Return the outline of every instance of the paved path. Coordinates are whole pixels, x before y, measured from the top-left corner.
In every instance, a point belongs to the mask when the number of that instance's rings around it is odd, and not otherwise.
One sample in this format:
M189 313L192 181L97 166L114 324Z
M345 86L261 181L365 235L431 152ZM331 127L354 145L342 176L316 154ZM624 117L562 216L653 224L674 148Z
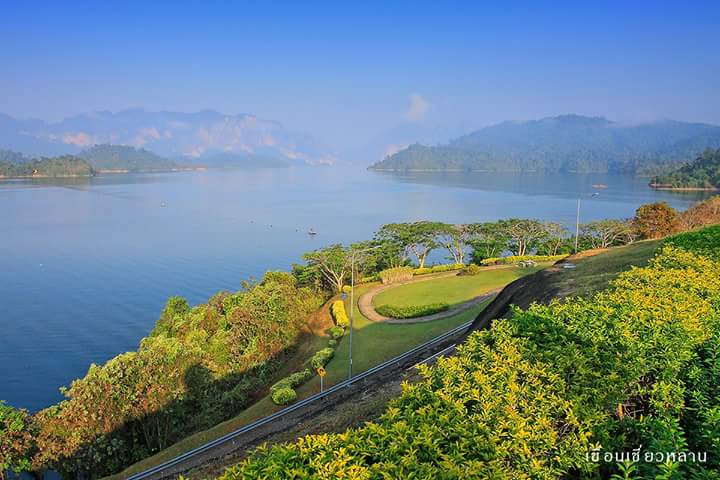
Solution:
M423 323L453 316L477 305L497 294L501 290L498 289L485 293L468 301L459 304L445 311L420 317L404 319L398 319L386 317L379 314L374 308L372 302L376 295L388 289L408 284L448 277L457 276L459 272L456 271L433 274L427 274L404 282L400 282L387 285L378 285L359 297L358 302L358 307L361 313L371 321L398 324Z

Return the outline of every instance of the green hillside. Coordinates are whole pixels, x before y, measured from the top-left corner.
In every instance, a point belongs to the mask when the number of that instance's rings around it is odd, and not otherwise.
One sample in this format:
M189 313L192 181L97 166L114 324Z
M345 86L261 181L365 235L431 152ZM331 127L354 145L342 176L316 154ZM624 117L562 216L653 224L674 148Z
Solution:
M649 174L663 172L671 165L690 160L707 148L720 148L720 126L669 121L632 126L625 126L603 118L564 115L527 122L507 122L484 128L443 145L429 146L415 144L369 167L378 170L433 170L440 171L463 170L494 171L599 172Z

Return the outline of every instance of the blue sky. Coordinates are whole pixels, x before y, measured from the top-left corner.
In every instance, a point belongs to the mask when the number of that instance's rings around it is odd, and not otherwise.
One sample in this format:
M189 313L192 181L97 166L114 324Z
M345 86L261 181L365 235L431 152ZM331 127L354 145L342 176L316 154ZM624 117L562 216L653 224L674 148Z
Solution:
M79 113L140 107L150 110L194 111L208 108L227 113L252 113L306 131L338 149L360 144L397 125L409 122L434 126L461 125L468 129L508 119L527 119L563 113L598 115L625 122L670 118L720 124L720 2L439 2L256 2L27 2L3 4L0 34L0 113L53 120Z

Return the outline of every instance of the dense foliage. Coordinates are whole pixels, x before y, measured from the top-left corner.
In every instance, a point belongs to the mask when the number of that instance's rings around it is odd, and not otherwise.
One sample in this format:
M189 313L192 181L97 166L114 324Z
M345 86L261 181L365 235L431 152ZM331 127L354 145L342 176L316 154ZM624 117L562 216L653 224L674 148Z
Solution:
M655 177L651 183L652 186L658 187L681 188L720 189L720 149L716 150L708 149L699 156L692 162L685 165L673 172Z
M349 325L349 319L346 312L344 301L340 300L335 300L331 306L331 310L332 316L337 326L339 326L346 329Z
M103 145L95 145L77 155L91 165L93 169L100 171L127 171L134 172L167 171L178 167L173 161L172 161L159 156L147 150L140 148L135 148L131 146L102 144Z
M34 433L34 427L30 416L27 411L15 409L0 401L0 480L5 480L5 473L9 471L19 473L30 469L34 446L32 439Z
M187 434L213 425L235 414L251 402L254 394L269 382L294 344L306 317L320 305L322 298L311 290L298 287L292 274L269 271L260 283L249 285L237 293L220 292L206 304L191 308L182 297L171 298L151 335L142 341L138 350L120 355L101 366L92 365L84 378L75 381L65 392L66 400L37 414L34 421L39 432L34 440L39 451L32 460L36 469L51 467L63 472L82 472L93 477L115 472L127 465L163 448Z
M716 225L699 231L694 231L686 232L672 236L666 239L664 243L670 245L693 251L708 257L720 260L720 225Z
M90 176L93 174L93 170L89 164L82 159L74 156L68 155L48 158L28 159L19 154L13 154L14 152L3 151L3 155L0 158L0 177L61 177Z
M602 118L592 118L575 115L566 115L527 122L507 122L484 128L443 145L435 146L411 145L369 168L381 170L511 171L647 173L688 160L707 148L720 148L720 127L667 121L635 126L622 126Z
M266 478L493 478L498 479L607 478L616 473L621 478L716 479L720 463L720 376L720 262L673 246L667 246L648 266L623 273L608 289L589 298L575 298L515 311L511 319L494 323L489 330L473 333L453 357L440 359L434 367L422 367L423 382L404 386L403 392L377 421L339 434L310 435L294 443L259 449L251 458L224 473L223 480ZM699 242L681 236L676 242L691 248ZM699 235L717 235L713 229Z
M449 304L445 303L432 303L434 304L402 306L388 305L379 305L375 310L381 315L391 318L397 318L402 319L415 318L433 314L445 311L449 309Z

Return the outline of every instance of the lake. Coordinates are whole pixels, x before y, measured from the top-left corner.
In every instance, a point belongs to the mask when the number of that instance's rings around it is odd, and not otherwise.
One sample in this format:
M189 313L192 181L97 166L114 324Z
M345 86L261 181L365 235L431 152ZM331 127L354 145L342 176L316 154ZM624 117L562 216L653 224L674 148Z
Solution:
M513 217L532 217L574 225L577 197L583 195L582 220L630 217L640 204L661 199L682 210L705 195L700 193L684 194L653 191L646 186L647 180L621 176L598 175L481 173L384 173L350 167L235 170L134 175L108 175L88 179L48 182L30 181L0 181L0 252L0 397L13 406L36 410L62 399L58 388L85 374L91 362L100 363L124 351L135 349L140 339L150 332L168 296L183 295L193 304L201 303L219 289L237 290L242 280L261 276L267 269L288 269L306 251L335 242L350 242L368 238L383 223L429 219L461 223ZM589 198L593 184L607 184L598 197ZM313 238L306 233L311 227L319 233Z

